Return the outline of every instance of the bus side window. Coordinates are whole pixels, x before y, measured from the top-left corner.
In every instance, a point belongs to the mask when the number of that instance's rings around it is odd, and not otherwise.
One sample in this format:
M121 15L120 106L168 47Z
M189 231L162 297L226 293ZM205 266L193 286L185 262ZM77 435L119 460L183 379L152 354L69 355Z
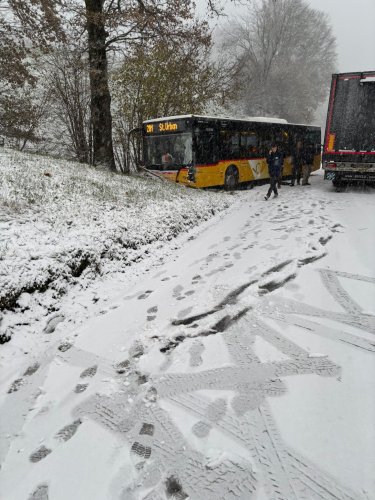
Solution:
M226 130L221 130L219 136L219 154L220 160L225 160L230 158L230 150L229 143L230 139L229 132Z
M244 131L241 132L240 145L240 157L244 158L259 157L259 140L257 135L255 132L251 132Z
M214 163L216 160L216 148L215 131L211 129L212 130L197 129L195 131L195 141L194 139L195 150L196 162L201 164Z
M220 160L229 160L238 159L240 156L240 137L239 132L235 131L227 130L221 130L220 133L219 143L220 151Z
M291 154L292 147L291 146L291 140L290 135L288 131L284 129L282 129L277 131L275 136L275 140L279 147L281 149L285 156L287 156Z
M239 132L232 132L231 134L230 147L230 159L236 159L240 157L240 136Z
M274 142L275 138L272 127L268 124L260 124L262 125L259 129L259 156L261 157L265 157L267 156L273 142Z
M260 143L259 149L259 153L261 157L266 157L274 141L267 137L268 138L265 137Z

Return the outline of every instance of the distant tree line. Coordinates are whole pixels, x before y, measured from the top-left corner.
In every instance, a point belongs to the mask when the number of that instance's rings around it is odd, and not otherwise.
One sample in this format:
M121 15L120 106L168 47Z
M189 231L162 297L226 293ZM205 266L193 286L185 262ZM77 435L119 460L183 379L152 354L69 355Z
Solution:
M206 15L197 17L193 0L4 0L0 5L0 133L21 149L31 145L38 150L73 158L79 161L127 172L141 159L142 147L138 137L129 133L146 119L159 116L206 112L210 110L223 114L280 116L295 122L312 121L316 109L324 99L336 58L335 40L330 27L322 13L312 9L304 0L248 0L248 13L242 20L230 20L213 36L211 27L223 4L218 0L206 0Z

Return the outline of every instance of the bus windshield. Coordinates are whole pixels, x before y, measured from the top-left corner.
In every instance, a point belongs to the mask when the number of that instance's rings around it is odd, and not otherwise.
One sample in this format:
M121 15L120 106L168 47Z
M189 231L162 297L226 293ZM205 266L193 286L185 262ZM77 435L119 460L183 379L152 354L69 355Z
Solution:
M185 132L176 134L162 135L147 136L145 144L145 161L146 167L151 167L163 170L177 170L182 166L186 166L192 164L193 159L192 150L192 132Z

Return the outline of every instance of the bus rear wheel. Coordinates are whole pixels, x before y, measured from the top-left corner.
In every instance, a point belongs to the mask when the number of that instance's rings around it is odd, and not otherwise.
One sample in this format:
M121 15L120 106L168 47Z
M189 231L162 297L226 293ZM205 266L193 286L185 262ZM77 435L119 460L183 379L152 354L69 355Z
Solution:
M238 170L235 166L231 166L226 170L225 177L224 186L226 190L235 190L238 185L239 178L239 174Z

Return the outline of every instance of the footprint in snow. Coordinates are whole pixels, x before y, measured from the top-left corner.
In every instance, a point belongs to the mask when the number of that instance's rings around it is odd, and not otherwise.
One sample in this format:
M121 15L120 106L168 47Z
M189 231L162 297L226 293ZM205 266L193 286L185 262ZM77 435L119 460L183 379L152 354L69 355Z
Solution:
M195 367L199 366L201 365L203 361L202 356L201 356L205 349L204 345L201 341L197 340L192 345L189 350L190 358L190 366Z
M147 321L152 321L156 319L156 314L158 310L158 306L156 306L149 308L147 311L148 315L147 316Z
M39 485L38 485L36 489L32 492L28 499L29 500L48 500L48 484L44 483Z
M138 385L143 385L147 383L148 381L148 376L144 374L137 373L138 375L137 381Z
M116 364L115 367L116 372L121 375L129 372L131 367L130 365L130 361L126 359Z
M94 376L97 372L98 365L94 365L90 367L85 369L80 375L80 378L85 378L90 377L90 378Z
M24 377L28 377L33 375L37 372L40 367L40 364L36 362L28 367L21 377L15 380L11 385L7 392L10 394L18 391L22 386L25 382L25 381Z
M146 291L137 297L139 301L140 300L143 300L147 298L148 298L148 296L154 291L150 290L148 290Z
M58 431L55 435L55 439L61 442L66 442L70 440L74 435L77 431L82 422L80 418L72 423L65 426ZM30 455L29 459L31 463L36 463L40 461L49 455L53 450L42 445Z
M63 342L59 345L58 350L61 352L65 352L71 348L72 346L72 344L66 341L64 342Z
M71 439L77 431L82 422L81 419L77 419L72 423L67 425L61 429L56 433L55 438L59 440L65 442Z
M142 427L139 433L141 435L148 435L152 436L154 433L154 424L144 423L143 422Z
M184 309L179 312L178 311L177 317L181 319L189 315L191 312L193 308L191 307L187 307L189 308Z
M178 286L174 287L173 292L173 297L178 297L180 296L182 291L183 291L184 287L180 285L176 285Z
M10 394L16 392L20 389L24 382L24 380L23 378L19 378L14 381L13 382L7 392Z
M149 459L151 455L151 447L142 445L142 444L138 442L134 442L131 448L131 452L143 458L144 459Z
M129 356L133 358L134 359L140 358L144 353L144 347L142 343L138 341L135 341L132 345L129 350Z
M87 389L88 385L87 383L83 384L77 384L74 390L74 392L78 394L78 393L82 393L83 392Z
M29 460L34 463L38 462L50 454L53 451L51 449L47 448L44 445L40 447L34 452L30 455Z
M132 445L131 449L131 453L140 457L145 460L147 460L150 458L152 451L151 444L151 438L154 433L154 425L146 422L144 422L139 432L139 441L135 441Z
M81 372L80 377L81 378L90 378L94 377L97 372L98 367L97 365L93 365L93 366L87 368ZM75 393L80 393L84 392L87 388L89 384L87 383L80 383L78 384L77 384L74 390Z
M182 486L179 481L175 476L168 477L165 484L166 488L166 492L167 498L171 498L175 500L184 500L189 498L189 494L188 496L183 490Z
M232 251L239 247L240 245L241 244L236 244L229 248L230 251ZM249 233L244 233L247 234Z
M210 403L207 408L205 412L205 421L199 421L192 426L192 431L197 437L202 438L208 436L212 428L212 424L219 422L226 414L227 410L227 403L225 399L219 398Z
M328 242L333 237L332 235L328 235L328 236L319 238L319 243L320 241L321 245L325 246Z

